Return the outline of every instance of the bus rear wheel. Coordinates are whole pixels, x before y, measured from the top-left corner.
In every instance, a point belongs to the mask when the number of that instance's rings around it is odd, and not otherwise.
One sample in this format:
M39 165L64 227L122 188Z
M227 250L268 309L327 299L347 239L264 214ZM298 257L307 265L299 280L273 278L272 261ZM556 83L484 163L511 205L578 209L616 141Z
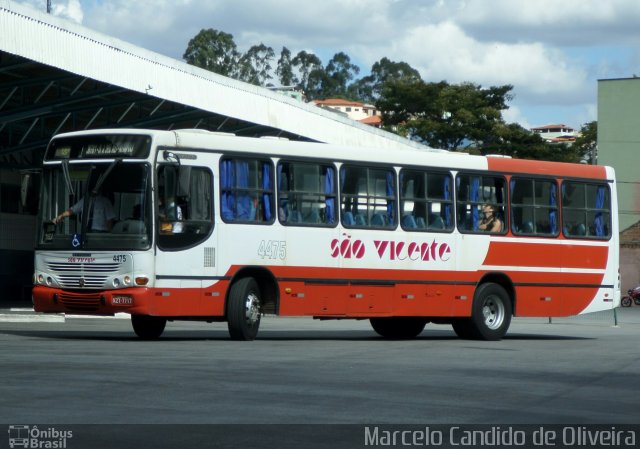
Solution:
M256 339L260 323L262 311L260 292L257 282L252 278L248 277L239 280L232 285L229 294L227 313L228 328L231 339L248 341Z
M495 341L502 339L506 333L510 324L512 313L512 307L510 299L504 288L497 284L488 282L482 285L477 289L473 300L471 317L467 318L457 318L452 322L454 330L458 336L462 338Z
M370 322L374 331L383 337L393 339L411 339L417 337L423 330L428 321L427 319L418 317L385 317L381 318L371 318Z
M165 328L167 320L164 318L145 315L132 315L131 320L133 329L137 336L146 340L158 339L162 334Z

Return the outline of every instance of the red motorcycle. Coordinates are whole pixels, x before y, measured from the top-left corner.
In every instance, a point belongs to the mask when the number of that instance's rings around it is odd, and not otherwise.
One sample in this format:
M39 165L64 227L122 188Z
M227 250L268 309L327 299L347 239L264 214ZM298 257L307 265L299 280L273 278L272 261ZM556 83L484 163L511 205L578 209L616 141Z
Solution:
M630 307L633 301L636 305L640 305L640 286L636 286L635 288L628 290L628 295L621 298L621 307Z

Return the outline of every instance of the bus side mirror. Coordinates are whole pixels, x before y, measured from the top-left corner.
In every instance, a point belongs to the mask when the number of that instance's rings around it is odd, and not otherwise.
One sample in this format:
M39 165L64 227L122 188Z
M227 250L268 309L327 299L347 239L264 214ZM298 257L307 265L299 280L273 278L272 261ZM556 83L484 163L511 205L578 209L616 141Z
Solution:
M20 192L21 194L20 198L21 200L21 204L23 208L26 207L28 200L29 192L29 188L31 184L31 173L27 173L22 175L21 184L21 188Z
M35 213L38 209L39 191L40 172L26 171L21 173L20 196L20 202L23 210Z

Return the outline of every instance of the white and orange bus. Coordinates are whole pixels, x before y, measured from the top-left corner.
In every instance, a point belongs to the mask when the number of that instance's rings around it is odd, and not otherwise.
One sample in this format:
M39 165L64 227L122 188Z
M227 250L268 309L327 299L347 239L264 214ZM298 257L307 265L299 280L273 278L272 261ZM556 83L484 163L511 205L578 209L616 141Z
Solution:
M232 339L249 340L256 338L262 314L308 316L320 319L369 319L376 333L388 338L412 338L421 333L427 323L450 324L460 337L493 340L504 337L513 316L532 317L568 316L609 309L619 306L617 201L614 171L609 167L477 156L439 151L363 149L269 138L247 138L196 130L164 131L119 129L68 133L53 138L45 153L35 265L34 307L39 312L109 315L121 312L131 313L133 329L142 338L159 338L168 320L224 321ZM484 210L492 209L500 226L482 230Z

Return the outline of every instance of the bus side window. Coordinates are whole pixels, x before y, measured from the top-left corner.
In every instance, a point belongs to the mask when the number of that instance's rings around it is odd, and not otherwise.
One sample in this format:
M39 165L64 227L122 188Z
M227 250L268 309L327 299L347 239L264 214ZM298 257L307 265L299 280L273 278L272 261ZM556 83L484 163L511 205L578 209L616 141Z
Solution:
M451 175L447 173L408 169L402 169L400 173L400 202L403 219L401 224L405 230L416 231L446 232L452 230L454 226L453 221L452 187Z
M562 202L563 232L566 237L583 238L608 239L611 235L611 197L609 186L605 184L592 183L576 181L563 181L562 186Z
M277 166L278 202L278 215L280 223L287 226L321 226L331 227L336 225L336 192L335 169L332 165L292 161L280 161Z
M341 196L342 224L347 227L370 229L395 229L397 225L396 196L396 178L395 171L390 168L386 168L343 165L340 170ZM353 217L354 222L352 224L349 216Z
M513 176L510 182L511 212L511 230L516 235L557 236L559 231L558 192L556 181L551 179L523 178Z
M273 167L270 160L260 160L245 158L223 158L220 162L220 208L223 221L231 223L262 224L272 224L275 218L274 185Z
M491 205L495 212L495 216L501 221L501 230L493 232L496 234L501 234L505 233L507 224L504 219L508 216L505 203L506 197L506 180L501 176L495 176L459 173L456 178L456 182L458 221L458 229L462 232L468 232L487 233L479 228L483 218L483 206Z

